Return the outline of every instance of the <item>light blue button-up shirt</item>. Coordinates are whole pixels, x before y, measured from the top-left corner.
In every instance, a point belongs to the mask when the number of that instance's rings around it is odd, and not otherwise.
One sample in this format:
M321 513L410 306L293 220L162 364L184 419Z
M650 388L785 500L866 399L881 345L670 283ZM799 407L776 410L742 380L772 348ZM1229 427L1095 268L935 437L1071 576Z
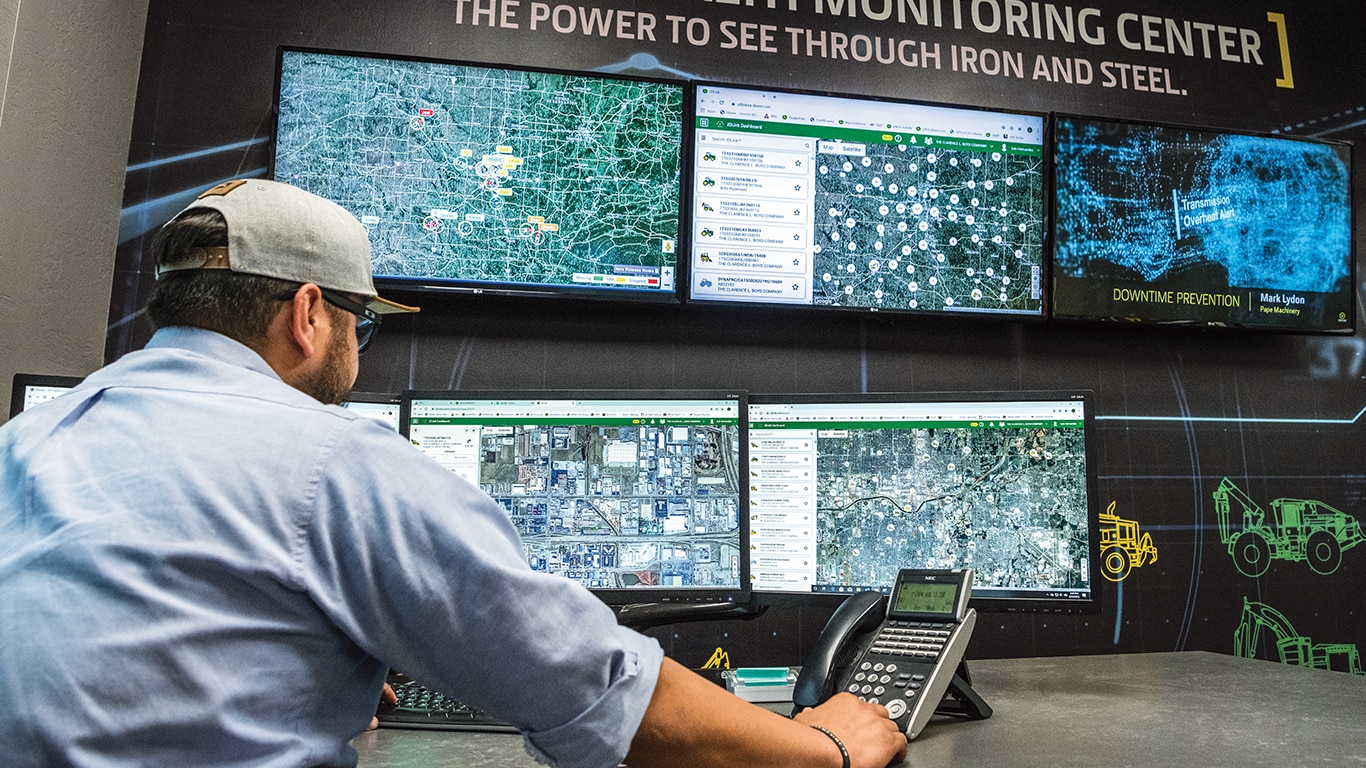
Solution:
M559 766L611 766L624 755L653 692L663 654L656 641L618 627L610 610L574 583L528 570L515 529L494 502L375 421L318 402L285 384L248 348L213 332L181 327L160 330L147 347L92 375L73 392L25 412L0 429L0 761L12 766L354 766L349 740L368 724L389 666L506 718L523 729L529 751Z

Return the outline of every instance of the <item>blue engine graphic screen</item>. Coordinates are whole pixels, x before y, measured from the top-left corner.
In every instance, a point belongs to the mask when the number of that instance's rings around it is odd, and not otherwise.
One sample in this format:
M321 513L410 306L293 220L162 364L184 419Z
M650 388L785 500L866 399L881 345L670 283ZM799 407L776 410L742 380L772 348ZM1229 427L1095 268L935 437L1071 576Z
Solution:
M1261 327L1314 332L1352 332L1353 315L1351 147L1343 144L1059 115L1054 124L1055 207L1054 212L1053 313L1055 317Z

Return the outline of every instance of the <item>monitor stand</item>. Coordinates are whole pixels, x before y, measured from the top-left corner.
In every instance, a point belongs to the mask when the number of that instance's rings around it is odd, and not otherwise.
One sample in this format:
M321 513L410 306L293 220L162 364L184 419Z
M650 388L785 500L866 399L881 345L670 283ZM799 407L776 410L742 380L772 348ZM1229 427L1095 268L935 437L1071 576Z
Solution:
M619 624L638 631L659 626L677 623L728 619L751 620L763 614L767 609L766 605L725 601L700 603L680 602L636 603L613 607Z
M935 714L956 716L972 720L988 719L992 716L993 710L971 686L971 676L965 659L960 661L943 699L935 710Z

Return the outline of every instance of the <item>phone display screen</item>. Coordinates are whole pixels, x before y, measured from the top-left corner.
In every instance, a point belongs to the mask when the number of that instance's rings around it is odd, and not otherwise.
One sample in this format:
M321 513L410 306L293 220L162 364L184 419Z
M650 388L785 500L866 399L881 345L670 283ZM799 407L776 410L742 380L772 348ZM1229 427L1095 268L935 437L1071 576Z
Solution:
M902 583L896 594L892 609L893 613L930 613L953 615L958 584L930 583L911 583Z
M955 570L927 569L902 569L898 574L887 609L887 618L895 620L923 620L953 622L960 621L972 589L972 573L971 569Z

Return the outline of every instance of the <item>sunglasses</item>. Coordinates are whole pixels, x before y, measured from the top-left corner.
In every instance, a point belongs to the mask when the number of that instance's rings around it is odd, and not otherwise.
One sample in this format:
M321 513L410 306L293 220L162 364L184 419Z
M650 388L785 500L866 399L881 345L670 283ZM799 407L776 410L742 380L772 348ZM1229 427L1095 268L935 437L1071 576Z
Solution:
M381 315L364 305L338 292L325 288L320 287L321 294L325 301L339 308L347 311L357 316L356 329L358 354L365 352L372 342L378 330L381 320ZM297 288L278 296L279 300L291 300L297 292Z

